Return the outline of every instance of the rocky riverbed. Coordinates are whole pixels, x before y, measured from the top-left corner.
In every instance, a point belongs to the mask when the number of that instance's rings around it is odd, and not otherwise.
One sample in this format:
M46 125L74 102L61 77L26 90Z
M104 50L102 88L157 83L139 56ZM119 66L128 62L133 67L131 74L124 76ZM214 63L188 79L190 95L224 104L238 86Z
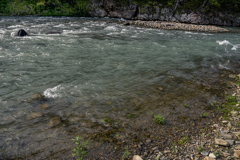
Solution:
M183 23L174 22L158 21L142 21L138 20L136 21L132 21L126 20L128 21L120 21L116 23L120 23L124 25L130 25L142 27L151 28L161 29L168 30L181 30L190 31L205 32L220 33L225 32L229 32L229 30L224 28L211 25L199 25ZM113 21L108 21L108 23L115 22Z

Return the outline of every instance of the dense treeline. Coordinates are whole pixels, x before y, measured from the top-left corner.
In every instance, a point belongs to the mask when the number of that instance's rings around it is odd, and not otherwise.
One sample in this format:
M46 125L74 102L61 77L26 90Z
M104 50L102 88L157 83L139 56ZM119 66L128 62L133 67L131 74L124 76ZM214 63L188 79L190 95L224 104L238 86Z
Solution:
M87 5L92 0L0 0L0 13L8 15L46 15L44 16L52 15L59 16L63 15L68 16L87 16ZM147 4L153 7L159 4L170 7L174 8L174 10L178 9L191 10L199 10L205 12L214 11L212 10L223 11L240 12L240 0L132 0L139 5L143 5ZM116 0L122 4L129 3L129 0Z

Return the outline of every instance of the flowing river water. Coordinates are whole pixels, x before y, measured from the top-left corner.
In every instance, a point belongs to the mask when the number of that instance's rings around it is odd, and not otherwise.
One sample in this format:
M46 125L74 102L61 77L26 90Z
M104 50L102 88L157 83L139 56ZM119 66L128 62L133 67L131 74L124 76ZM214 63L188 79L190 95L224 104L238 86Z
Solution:
M2 158L47 159L54 157L70 158L74 144L71 139L79 135L84 136L89 139L95 136L96 141L102 137L97 134L112 129L102 120L107 116L114 121L115 131L105 135L109 143L113 141L109 137L116 135L115 140L121 142L127 139L126 133L133 128L147 128L152 121L150 111L162 115L166 120L167 125L173 125L186 118L196 118L204 110L203 106L212 101L217 101L223 98L223 94L218 86L228 80L228 76L224 77L223 72L231 72L239 69L240 51L240 33L238 28L230 28L231 32L227 33L210 33L151 29L120 25L116 23L107 23L108 19L80 18L28 17L0 17L0 143ZM22 37L15 36L19 29L25 29L30 36ZM190 110L186 105L191 106ZM44 96L39 98L40 94Z

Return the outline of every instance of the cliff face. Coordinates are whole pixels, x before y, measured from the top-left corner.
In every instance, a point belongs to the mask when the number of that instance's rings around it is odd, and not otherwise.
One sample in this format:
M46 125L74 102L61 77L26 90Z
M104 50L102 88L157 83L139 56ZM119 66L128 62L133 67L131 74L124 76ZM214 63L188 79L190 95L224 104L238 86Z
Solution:
M147 5L149 4L139 6L139 5L135 3L130 1L127 3L122 4L118 1L114 0L92 0L88 7L89 9L89 14L93 17L103 17L118 18L122 18L130 20L155 20L175 22L180 22L184 23L212 25L226 26L230 26L239 27L240 25L240 13L231 13L216 11L205 13L201 12L197 10L193 11L176 10L176 7L169 8L163 7L160 3L153 6Z

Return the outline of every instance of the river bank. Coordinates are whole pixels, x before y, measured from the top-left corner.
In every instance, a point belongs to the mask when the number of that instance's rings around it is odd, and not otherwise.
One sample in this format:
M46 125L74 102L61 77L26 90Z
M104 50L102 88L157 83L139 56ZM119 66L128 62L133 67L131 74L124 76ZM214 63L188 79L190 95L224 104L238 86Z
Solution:
M218 34L214 33L193 32L178 30L167 30L121 25L129 21L115 22L109 22L113 19L54 17L2 17L0 22L3 27L0 33L1 66L3 74L0 80L2 85L0 114L1 126L1 159L77 159L72 157L75 137L81 136L83 141L89 140L90 144L86 149L88 153L85 159L131 159L135 155L140 155L144 159L156 157L161 152L168 151L165 157L176 157L180 154L186 156L188 142L195 141L195 148L199 143L199 133L212 134L209 128L209 124L217 124L222 113L218 106L224 106L226 93L235 93L235 87L229 82L234 82L235 74L240 73L239 58L239 46L236 42L240 34L231 32ZM19 28L24 28L30 36L21 37L15 36ZM155 123L155 115L160 115L165 119L164 125ZM171 150L174 142L178 149L178 155ZM45 34L50 31L58 32L58 34ZM202 155L199 153L192 153L191 148L188 153L196 155ZM211 139L210 135L205 137L207 141ZM205 149L209 153L213 151Z

